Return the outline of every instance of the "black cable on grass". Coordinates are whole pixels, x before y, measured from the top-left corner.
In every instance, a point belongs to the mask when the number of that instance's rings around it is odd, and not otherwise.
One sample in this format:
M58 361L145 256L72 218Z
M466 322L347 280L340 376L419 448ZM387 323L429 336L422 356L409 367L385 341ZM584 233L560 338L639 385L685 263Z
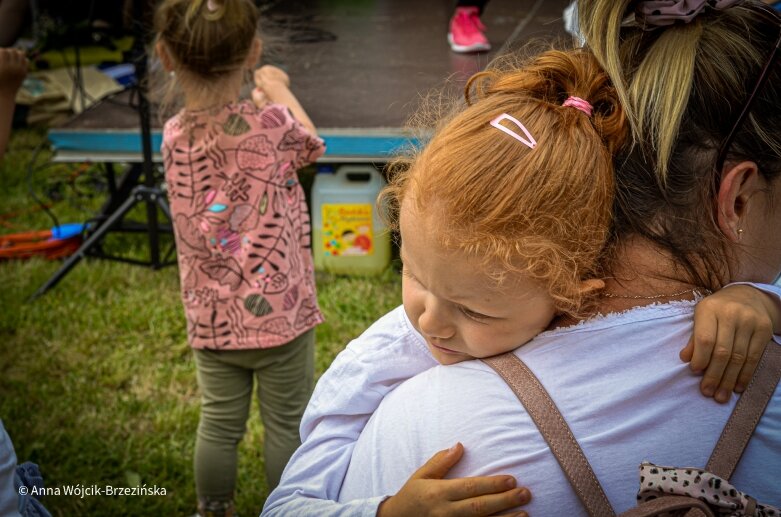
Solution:
M36 169L35 165L39 154L43 148L46 142L42 141L38 145L33 153L28 169L27 178L28 192L31 197L52 220L54 224L54 227L59 227L60 223L54 213L50 211L44 202L37 196L33 187L33 177L35 172L43 170L52 164L48 163L43 166Z

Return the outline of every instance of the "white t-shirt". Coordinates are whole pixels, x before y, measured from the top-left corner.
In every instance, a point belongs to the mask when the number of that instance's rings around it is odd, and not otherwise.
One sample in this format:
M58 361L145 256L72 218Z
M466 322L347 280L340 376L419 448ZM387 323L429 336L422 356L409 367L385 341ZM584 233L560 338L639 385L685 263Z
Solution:
M262 516L374 516L379 504L384 498L397 492L403 482L437 450L448 447L463 439L459 433L453 443L435 449L407 471L396 487L380 489L381 485L365 486L360 499L354 486L340 493L356 441L372 415L385 397L402 382L437 365L427 348L424 339L414 330L401 306L381 318L343 350L319 380L301 423L302 446L297 450L286 467L279 485L270 495L263 508ZM413 435L405 442L388 438L387 443L398 447L419 450L418 438ZM754 285L778 298L781 306L781 289L774 286ZM675 351L675 363L688 372L688 367L677 359L677 353L684 345L676 343L670 345ZM431 393L423 389L415 395L417 401L430 401ZM696 377L688 388L690 395L700 397ZM480 362L469 362L483 366L478 376L485 377L485 367ZM520 405L513 395L514 405L505 408L512 411ZM468 450L460 468L472 455ZM386 444L377 434L378 447ZM545 488L537 485L533 496ZM564 330L540 336L556 335ZM370 476L365 479L366 483L375 477Z
M661 465L704 467L738 396L725 405L699 394L700 379L677 356L691 335L694 303L685 301L643 307L598 318L571 327L545 332L515 352L539 378L568 422L617 513L635 506L639 481L638 466L645 460ZM444 367L439 365L405 382L385 397L358 440L338 500L344 502L378 495L396 493L415 470L434 453L461 441L466 454L447 477L501 474L513 475L534 494L531 503L523 508L532 515L585 515L585 512L540 433L512 391L494 371L478 360ZM773 397L732 479L734 485L764 503L781 505L781 387Z

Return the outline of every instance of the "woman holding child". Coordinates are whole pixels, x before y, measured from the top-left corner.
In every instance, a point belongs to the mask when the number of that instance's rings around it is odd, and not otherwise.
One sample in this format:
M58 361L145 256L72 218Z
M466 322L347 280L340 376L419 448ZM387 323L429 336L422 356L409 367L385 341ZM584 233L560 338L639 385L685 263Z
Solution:
M523 508L533 515L583 515L584 509L533 421L505 382L483 361L463 361L505 352L502 332L492 336L487 329L507 325L519 345L547 326L546 317L561 315L547 330L514 352L538 378L566 419L616 512L635 506L640 462L648 460L661 465L704 466L738 398L729 391L744 389L772 330L779 332L778 290L769 285L781 271L781 245L776 236L781 225L781 101L781 70L775 64L781 24L773 12L756 1L678 1L582 0L579 5L582 33L616 90L566 83L574 75L555 72L589 60L584 52L548 53L533 59L538 82L526 72L492 73L473 84L475 96L464 117L447 120L392 193L398 204L406 275L404 309L397 317L440 364L400 384L409 372L408 362L375 386L385 386L379 406L368 404L371 420L359 410L342 413L331 429L357 419L359 433L328 434L322 424L328 386L351 390L348 361L337 360L319 384L302 425L304 444L288 466L279 489L271 495L263 512L296 508L296 514L417 515L487 515L522 505L529 497L507 474L527 485L535 497ZM567 212L547 220L527 205L519 205L513 221L491 211L514 182L547 179L562 157L574 178L596 173L601 153L588 154L585 144L596 138L615 154L615 184L598 174L580 187L593 193L602 186L614 201L610 232L601 232L604 220L580 218ZM781 391L777 388L730 482L763 503L780 506L781 448ZM462 207L492 185L494 194L462 216L427 190L429 175L465 177L475 170L461 190ZM528 80L515 90L519 106L480 113L481 107L519 73ZM398 345L414 356L414 338L393 342L389 314L359 339L363 346L387 332L386 349ZM330 474L306 463L319 439L320 450L340 449L342 456L329 462ZM585 206L585 199L552 196L546 201L552 209L566 202L573 212ZM582 236L561 240L562 227L571 219L580 219ZM736 282L752 282L771 297L746 286L731 286L698 303L703 296ZM474 220L497 222L489 231L474 233ZM620 138L621 109L629 125L630 139ZM597 263L576 251L602 249ZM588 155L590 165L578 167L577 154ZM510 245L524 227L523 247ZM347 357L365 359L351 343ZM476 479L438 481L443 475ZM445 200L457 190L438 190ZM491 142L475 145L483 133ZM345 473L334 466L350 461ZM512 164L498 167L505 156Z

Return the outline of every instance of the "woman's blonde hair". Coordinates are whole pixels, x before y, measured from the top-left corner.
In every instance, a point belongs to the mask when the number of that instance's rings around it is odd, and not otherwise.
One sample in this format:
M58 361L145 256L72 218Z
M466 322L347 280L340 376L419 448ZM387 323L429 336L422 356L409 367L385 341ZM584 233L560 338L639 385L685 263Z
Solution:
M624 116L607 76L590 53L581 51L548 51L523 64L508 58L471 78L466 88L467 106L457 106L452 114L442 119L429 143L411 159L398 161L392 168L391 181L379 199L388 209L390 223L396 227L400 204L409 196L419 213L438 219L436 239L447 248L460 250L491 264L499 263L505 271L523 272L540 281L549 291L560 311L576 313L583 307L584 295L580 281L596 274L595 264L609 232L614 185L611 154L623 144L625 137ZM505 112L522 122L538 143L533 149L493 127L489 122ZM571 96L580 97L593 105L593 116L562 104Z
M706 8L690 22L650 29L629 23L639 2L632 0L578 0L580 29L588 45L612 80L632 128L633 142L616 157L617 201L614 218L616 239L620 240L629 235L639 235L670 251L690 275L692 283L712 289L718 289L728 274L727 248L718 227L713 206L718 192L722 171L715 170L718 150L738 118L776 42L781 29L778 16L767 6L750 0L722 10ZM781 169L781 74L776 66L755 100L748 118L743 122L729 148L728 161L748 159L758 163L761 175L772 181Z

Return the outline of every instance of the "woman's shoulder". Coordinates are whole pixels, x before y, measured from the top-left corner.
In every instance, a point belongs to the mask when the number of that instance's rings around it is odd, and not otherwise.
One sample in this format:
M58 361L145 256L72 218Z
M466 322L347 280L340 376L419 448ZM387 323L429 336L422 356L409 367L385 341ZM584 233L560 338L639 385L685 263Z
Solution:
M598 313L575 324L556 328L541 333L535 339L541 339L557 338L570 335L591 332L609 332L620 331L628 327L653 327L663 325L664 320L674 321L682 317L685 319L690 318L693 313L695 305L701 298L693 300L686 300L663 303L656 303L635 307L619 312Z
M410 351L418 351L428 353L425 342L422 337L412 326L402 304L382 316L371 325L359 336L348 344L347 349L360 356L377 352L387 352L393 350L397 353L403 350Z
M410 326L402 306L398 306L380 318L358 337L350 342L345 349L340 352L319 380L305 418L305 422L311 422L315 416L330 411L344 399L360 400L362 405L372 400L379 404L378 396L383 397L400 383L438 364L429 352L421 336ZM375 404L369 413L375 409Z
M337 356L329 368L328 375L369 377L370 383L375 383L379 379L388 377L387 373L391 373L390 377L402 379L408 378L437 364L431 355L422 337L411 326L402 305L381 317L360 335L349 343Z

